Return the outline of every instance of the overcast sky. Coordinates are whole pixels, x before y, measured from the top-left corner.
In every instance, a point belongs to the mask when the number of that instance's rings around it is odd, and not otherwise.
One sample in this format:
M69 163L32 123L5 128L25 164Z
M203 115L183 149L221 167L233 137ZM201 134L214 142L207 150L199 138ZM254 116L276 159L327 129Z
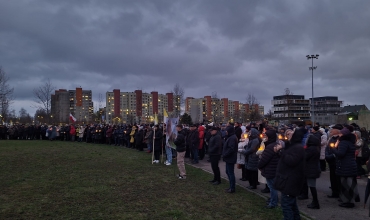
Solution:
M185 0L181 1L167 0L136 1L110 0L0 0L0 64L10 77L10 83L14 88L15 101L12 106L17 112L23 106L29 113L34 114L32 90L45 82L48 77L57 88L74 89L80 86L93 92L94 105L98 106L99 92L105 97L105 93L114 89L129 91L140 89L146 92L157 91L161 93L170 92L176 82L185 88L185 96L202 97L216 91L220 98L226 97L230 99L245 102L248 92L252 92L264 107L266 111L271 108L271 100L274 95L282 95L285 88L289 88L295 94L311 98L311 73L308 68L312 64L305 56L309 54L320 54L319 59L314 61L314 66L318 67L314 74L315 96L337 96L346 104L365 104L370 107L369 95L364 93L370 90L370 1L342 0L313 0L309 1L291 0L283 1L221 0Z

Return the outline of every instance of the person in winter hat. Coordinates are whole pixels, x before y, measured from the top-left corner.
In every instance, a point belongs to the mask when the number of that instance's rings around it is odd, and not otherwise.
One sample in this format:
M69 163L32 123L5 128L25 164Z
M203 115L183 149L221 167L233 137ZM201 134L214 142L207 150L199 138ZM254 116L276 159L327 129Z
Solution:
M222 157L226 164L226 173L228 177L230 186L226 191L228 193L234 193L235 191L235 175L234 170L235 164L237 160L238 143L238 139L235 134L235 130L233 126L228 126L226 129L226 136L227 134L226 140L223 146L223 150Z
M256 153L260 145L260 142L258 138L259 137L259 133L257 129L253 128L251 128L249 136L249 141L247 146L245 150L237 150L241 153L244 154L246 158L246 162L245 164L247 171L248 179L250 184L251 185L246 188L252 189L256 189L257 188L258 180L258 165L259 157Z
M276 175L276 171L279 160L279 156L275 151L274 153L274 148L277 144L277 138L276 131L271 129L266 131L265 134L267 138L266 142L265 143L265 149L262 154L260 160L258 164L258 169L261 170L263 176L266 178L267 184L270 190L270 198L268 206L266 208L272 209L273 208L277 207L278 203L278 193L275 189L273 185L274 185L274 179Z
M277 167L276 174L274 181L274 185L275 189L281 192L281 205L284 217L284 219L300 219L300 213L297 204L296 198L300 193L304 180L305 154L304 149L302 143L303 136L304 134L302 130L298 129L292 130L288 129L285 133L287 140L283 149L281 145L274 146L274 151L280 153L280 159Z

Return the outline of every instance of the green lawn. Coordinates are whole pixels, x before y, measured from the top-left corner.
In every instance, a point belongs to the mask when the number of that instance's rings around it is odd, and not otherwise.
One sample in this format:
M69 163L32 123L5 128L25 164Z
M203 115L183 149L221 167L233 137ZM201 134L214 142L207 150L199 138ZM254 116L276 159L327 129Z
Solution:
M184 180L178 180L174 175L173 165L169 167L162 164L151 165L151 155L131 149L104 145L97 145L82 143L38 141L0 141L0 219L167 219L282 219L281 210L264 210L265 200L239 187L236 194L228 194L223 191L229 185L226 181L215 187L207 182L213 177L202 170L187 166L188 178Z

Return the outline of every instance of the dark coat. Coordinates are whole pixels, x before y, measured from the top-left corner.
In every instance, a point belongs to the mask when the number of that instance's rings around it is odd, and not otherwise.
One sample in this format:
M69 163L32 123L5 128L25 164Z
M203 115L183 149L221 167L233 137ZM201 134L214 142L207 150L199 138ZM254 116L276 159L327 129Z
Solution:
M136 146L141 146L143 144L144 136L144 132L143 130L139 130L135 135L135 142Z
M273 142L265 146L265 150L263 152L261 156L261 158L258 164L258 169L262 170L261 171L262 176L263 176L267 179L271 179L275 178L276 174L276 170L279 162L279 154L275 153L274 151L274 147L275 147L277 143L275 142Z
M306 162L304 174L305 174L306 178L319 178L320 176L321 171L319 163L320 158L321 144L321 139L318 139L317 136L313 135L309 135L308 138L306 146L305 153Z
M211 136L211 137L208 144L208 151L209 155L221 155L222 153L222 146L223 142L221 137L220 134L217 133L217 134Z
M159 129L155 131L155 135L154 138L155 136L154 145L154 150L156 151L160 151L162 147L162 141L163 135L161 129Z
M278 165L275 179L274 184L275 189L278 190L284 194L292 196L299 196L304 182L305 180L304 176L305 158L305 154L304 149L302 143L303 136L303 132L298 129L294 133L290 141L286 144L284 149L282 150L280 159Z
M235 134L237 137L239 141L241 138L242 133L242 129L238 126L236 127L235 128Z
M259 146L260 148L260 142L258 138L259 133L256 129L252 128L250 132L251 133L250 135L248 144L245 150L244 149L241 153L245 155L246 159L245 163L245 167L249 170L256 171L258 170L259 156L255 154L257 153Z
M336 175L346 177L352 177L357 176L357 167L355 157L355 152L356 148L354 143L353 142L353 138L354 137L350 136L354 134L348 134L350 135L345 135L339 138L339 140L338 149L332 149L332 150L334 154L337 159L336 164Z
M238 140L235 134L229 134L229 136L227 140L225 142L223 146L223 151L222 155L223 159L226 163L230 163L235 164L237 160L238 144Z
M190 131L187 137L186 142L187 146L192 150L198 149L199 143L199 134L197 130L192 130L194 131Z
M186 151L186 147L185 142L186 142L185 131L183 130L181 130L178 134L175 141L174 142L175 146L176 144L176 151L178 152L182 152Z

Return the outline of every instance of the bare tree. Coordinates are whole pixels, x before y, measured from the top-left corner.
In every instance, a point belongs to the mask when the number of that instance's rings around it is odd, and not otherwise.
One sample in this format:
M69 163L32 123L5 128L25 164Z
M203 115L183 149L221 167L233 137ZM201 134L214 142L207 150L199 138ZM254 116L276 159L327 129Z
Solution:
M51 110L51 97L52 93L55 89L49 78L45 83L45 84L39 87L34 89L33 91L35 98L35 102L38 103L34 106L38 108L39 109L43 109L46 113L48 118L49 116L50 118Z
M251 122L253 122L261 120L262 118L261 114L260 114L258 109L256 109L256 104L258 107L259 103L257 99L254 95L253 93L248 93L248 95L246 99L250 109L249 108L249 112L248 117Z
M184 97L185 93L183 88L177 83L176 83L174 87L172 92L174 96L174 111L173 115L176 117L179 117L181 114L181 107L184 103Z
M21 108L19 112L19 122L24 124L26 123L30 123L32 122L32 118L27 112L24 108Z
M273 113L272 109L269 109L269 110L266 115L266 117L270 122L273 118Z
M3 121L5 122L8 121L9 111L10 104L11 104L13 100L13 96L14 88L12 88L10 87L8 82L9 80L9 78L6 73L2 68L0 65L0 113L1 117L0 122Z

